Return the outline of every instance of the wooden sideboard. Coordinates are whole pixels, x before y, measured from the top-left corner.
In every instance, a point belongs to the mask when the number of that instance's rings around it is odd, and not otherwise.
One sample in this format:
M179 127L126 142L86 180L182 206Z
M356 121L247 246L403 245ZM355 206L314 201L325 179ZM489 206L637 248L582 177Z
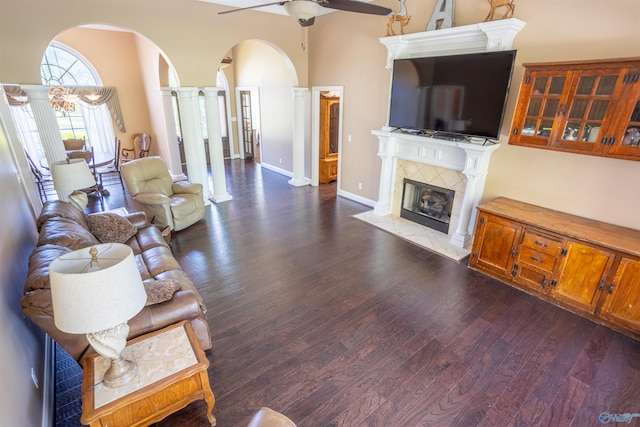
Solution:
M505 198L500 198L479 206L474 240L469 262L469 267L598 323L640 340L640 231L617 226L556 211Z

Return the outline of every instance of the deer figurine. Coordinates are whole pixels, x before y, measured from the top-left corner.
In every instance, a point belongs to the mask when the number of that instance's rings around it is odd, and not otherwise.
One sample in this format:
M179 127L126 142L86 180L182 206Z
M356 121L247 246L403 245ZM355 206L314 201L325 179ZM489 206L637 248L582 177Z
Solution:
M387 31L386 35L389 36L395 35L393 28L393 24L396 22L400 22L400 34L404 34L404 28L409 22L411 18L407 13L405 5L405 0L399 0L401 6L399 12L393 12L388 15L387 27Z
M488 0L490 6L490 10L487 16L483 21L490 21L494 19L494 15L497 8L502 6L506 7L506 11L502 19L511 18L513 17L515 6L513 2L515 0Z

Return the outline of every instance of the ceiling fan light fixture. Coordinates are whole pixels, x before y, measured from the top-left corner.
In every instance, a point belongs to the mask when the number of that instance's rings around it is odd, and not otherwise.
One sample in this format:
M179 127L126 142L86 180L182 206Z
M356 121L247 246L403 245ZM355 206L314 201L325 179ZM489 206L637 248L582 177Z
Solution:
M306 0L292 0L284 4L285 11L292 17L299 20L307 20L313 18L317 13L319 8L319 4L314 1Z

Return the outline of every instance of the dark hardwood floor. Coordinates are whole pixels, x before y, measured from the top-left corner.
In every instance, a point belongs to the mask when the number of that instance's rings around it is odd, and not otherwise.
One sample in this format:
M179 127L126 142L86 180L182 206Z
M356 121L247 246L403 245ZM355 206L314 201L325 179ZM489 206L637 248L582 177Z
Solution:
M467 268L466 262L458 264L356 220L351 215L371 209L336 195L336 184L298 188L288 185L288 178L243 161L228 161L228 185L233 201L207 207L206 218L190 228L173 234L173 253L200 290L207 306L214 348L208 353L211 385L216 398L215 414L219 427L246 426L253 413L263 405L288 415L300 427L335 426L598 426L600 413L622 414L640 412L640 343L544 302ZM197 402L156 424L160 426L208 426L204 402ZM107 209L131 204L115 191L107 200ZM640 425L640 418L633 418L629 425Z

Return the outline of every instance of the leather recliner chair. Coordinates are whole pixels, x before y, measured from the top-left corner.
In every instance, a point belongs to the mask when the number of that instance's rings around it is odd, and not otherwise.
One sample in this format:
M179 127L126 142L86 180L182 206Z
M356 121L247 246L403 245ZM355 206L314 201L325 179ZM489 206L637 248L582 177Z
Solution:
M204 216L203 185L196 183L190 183L186 181L173 182L165 163L160 157L146 157L121 164L121 172L128 190L139 209L145 212L153 223L165 225L176 231L184 229L198 221Z

